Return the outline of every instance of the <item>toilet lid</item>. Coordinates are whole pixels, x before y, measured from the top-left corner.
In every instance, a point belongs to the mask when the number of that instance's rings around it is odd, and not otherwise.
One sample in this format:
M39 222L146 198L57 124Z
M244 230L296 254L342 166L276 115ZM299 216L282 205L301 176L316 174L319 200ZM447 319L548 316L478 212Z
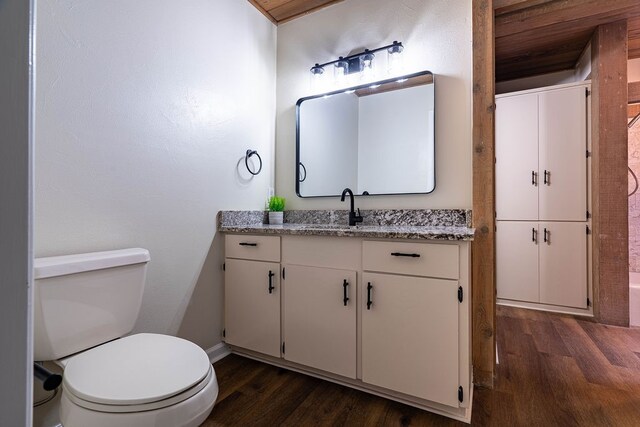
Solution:
M207 375L211 366L207 354L198 346L186 340L171 336L145 333L130 336L112 341L81 353L68 359L63 373L63 386L69 392L80 398L90 402L113 405L129 405L150 403L165 399L180 393L201 382Z

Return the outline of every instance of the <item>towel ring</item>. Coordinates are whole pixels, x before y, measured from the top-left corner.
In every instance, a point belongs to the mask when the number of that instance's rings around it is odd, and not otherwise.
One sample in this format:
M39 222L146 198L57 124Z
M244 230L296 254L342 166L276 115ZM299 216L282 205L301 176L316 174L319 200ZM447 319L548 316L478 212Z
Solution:
M300 178L300 171L299 169L299 174L298 178L299 182L303 182L306 180L307 176L307 172L306 168L302 162L299 162L299 166L301 167L304 172L304 177L302 178Z
M253 175L257 175L261 172L263 165L262 160L260 156L256 150L252 150L250 149L246 151L245 160L245 164L248 171ZM259 161L259 167L257 171L257 172L252 171L248 163L249 158L254 155L256 155Z

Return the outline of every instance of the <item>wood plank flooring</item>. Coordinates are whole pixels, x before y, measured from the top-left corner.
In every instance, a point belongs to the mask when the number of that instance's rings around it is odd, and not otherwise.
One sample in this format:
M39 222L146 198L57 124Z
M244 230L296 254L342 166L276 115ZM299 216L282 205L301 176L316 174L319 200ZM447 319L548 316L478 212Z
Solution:
M640 328L623 328L601 325L567 316L498 306L497 331L499 362L494 390L475 388L472 426L640 426ZM235 355L231 355L214 364L221 390L217 403L204 426L464 426L464 424L408 406L307 376L264 364Z

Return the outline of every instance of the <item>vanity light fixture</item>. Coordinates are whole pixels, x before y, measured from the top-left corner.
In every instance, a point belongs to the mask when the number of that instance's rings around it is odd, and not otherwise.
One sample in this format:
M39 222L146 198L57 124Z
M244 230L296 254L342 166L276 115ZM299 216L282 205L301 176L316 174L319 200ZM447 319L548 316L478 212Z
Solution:
M387 72L391 74L395 74L401 71L403 46L401 42L395 41L391 44L374 49L366 49L361 52L354 54L321 64L317 63L310 69L311 77L311 87L313 91L319 91L324 88L327 82L327 67L333 66L333 73L334 85L340 87L346 84L350 75L356 75L364 82L376 80L376 53L386 51L387 53Z

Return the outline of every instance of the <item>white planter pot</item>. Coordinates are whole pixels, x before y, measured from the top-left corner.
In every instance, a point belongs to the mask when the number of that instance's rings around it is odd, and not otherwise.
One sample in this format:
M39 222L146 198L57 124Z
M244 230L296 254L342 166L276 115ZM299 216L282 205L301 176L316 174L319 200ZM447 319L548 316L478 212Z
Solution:
M272 225L282 225L283 223L283 212L269 212L269 224Z

